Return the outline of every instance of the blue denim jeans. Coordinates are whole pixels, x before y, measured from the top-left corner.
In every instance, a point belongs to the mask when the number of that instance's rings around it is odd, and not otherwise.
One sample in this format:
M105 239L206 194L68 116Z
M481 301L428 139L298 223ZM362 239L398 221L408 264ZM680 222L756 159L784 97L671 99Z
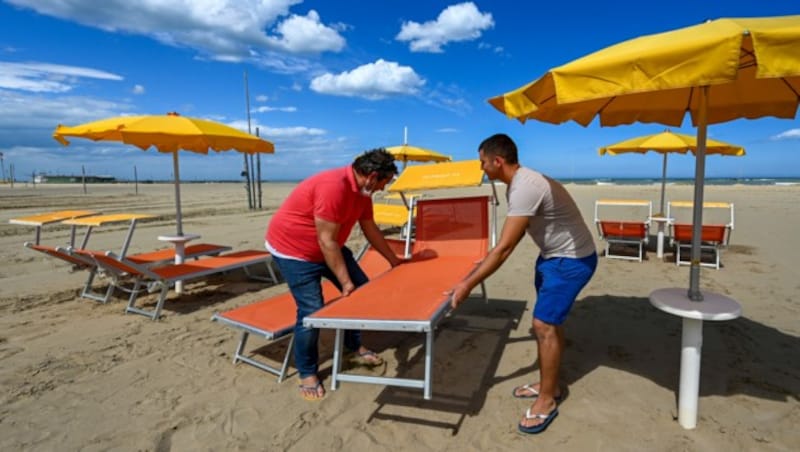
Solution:
M294 330L294 352L295 366L298 370L300 378L316 375L318 371L318 344L319 330L314 328L307 328L303 326L303 319L323 307L324 303L321 286L322 278L325 277L341 290L341 286L338 280L330 269L324 262L318 263L281 258L273 255L273 259L287 283L297 306L297 318ZM342 247L342 253L350 278L355 286L359 287L367 282L368 278L356 262L351 251L346 247ZM345 331L345 347L352 351L357 351L361 344L361 336L360 331Z

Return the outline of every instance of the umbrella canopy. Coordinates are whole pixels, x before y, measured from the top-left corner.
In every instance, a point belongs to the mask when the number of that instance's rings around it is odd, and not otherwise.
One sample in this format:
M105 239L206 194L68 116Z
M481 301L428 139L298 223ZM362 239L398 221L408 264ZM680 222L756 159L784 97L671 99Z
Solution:
M697 129L697 142L693 223L695 229L692 242L689 295L694 301L703 299L699 289L700 248L707 125L742 118L776 117L793 118L797 111L800 89L800 15L762 18L721 19L669 32L641 37L612 46L548 71L544 76L515 90L488 100L493 106L510 117L523 121L533 119L558 124L572 120L586 127L596 116L604 127L639 122L679 126L688 110Z
M695 155L697 148L697 140L695 136L676 133L667 130L660 133L632 138L621 142L600 148L599 152L600 156L607 154L612 156L627 153L639 153L643 154L651 151L663 154L662 175L662 182L659 213L663 215L664 211L667 158L667 153L676 153L685 154L690 151ZM729 156L742 156L746 154L744 148L719 141L709 139L706 143L706 154L715 154Z
M405 164L409 161L424 162L439 162L452 161L451 157L431 150L406 144L397 146L387 147L386 150L393 155L394 155L396 160L401 161Z
M694 126L699 126L701 109L706 112L705 124L720 123L739 118L757 118L765 116L793 118L796 112L798 95L800 91L800 38L798 34L800 15L781 17L720 19L673 31L641 37L612 46L553 69L537 80L489 101L496 108L510 117L522 121L533 119L554 123L573 121L585 126L598 116L603 127L638 122L680 126L687 110L691 115Z
M234 150L250 154L259 153L275 153L273 144L260 138L222 124L202 119L181 116L175 112L162 115L115 117L96 121L72 127L60 125L55 129L53 137L63 145L68 145L67 137L87 138L96 141L115 141L133 145L143 150L154 147L160 152L173 154L173 169L175 181L177 235L183 236L180 195L180 184L178 150L185 150L198 153L207 154L209 150L219 151Z

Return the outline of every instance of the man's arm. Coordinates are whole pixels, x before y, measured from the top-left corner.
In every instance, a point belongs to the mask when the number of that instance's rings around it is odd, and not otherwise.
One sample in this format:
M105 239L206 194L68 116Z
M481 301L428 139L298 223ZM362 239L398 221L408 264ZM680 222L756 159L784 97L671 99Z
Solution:
M315 216L315 225L317 233L317 240L324 257L326 263L338 280L342 287L342 296L348 296L355 288L354 284L350 278L340 247L336 239L340 229L341 225L337 223L331 222Z
M375 248L389 263L393 268L403 262L391 249L386 241L384 236L376 224L372 219L359 220L359 224L367 240L373 248Z
M495 272L505 261L515 248L525 233L528 225L528 217L522 216L512 216L506 218L498 244L491 250L475 271L462 281L454 286L451 292L452 299L450 305L454 308L468 297L473 288L486 278Z

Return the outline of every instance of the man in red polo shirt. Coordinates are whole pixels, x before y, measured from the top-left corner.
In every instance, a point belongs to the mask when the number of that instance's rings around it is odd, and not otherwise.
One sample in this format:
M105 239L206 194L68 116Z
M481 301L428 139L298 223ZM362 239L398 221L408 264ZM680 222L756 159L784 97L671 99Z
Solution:
M343 296L347 296L357 287L369 281L355 260L352 253L345 245L354 225L358 222L368 242L394 267L402 262L392 251L374 221L371 196L375 191L382 190L397 172L393 156L383 148L369 151L356 158L352 165L324 171L305 180L296 187L271 219L266 233L265 244L288 284L297 306L297 319L294 331L294 355L301 382L300 387L301 395L308 400L324 398L325 391L318 376L318 329L303 327L303 319L324 305L320 279L327 278L341 290ZM345 346L356 353L367 363L380 364L383 359L362 345L359 331L346 331Z

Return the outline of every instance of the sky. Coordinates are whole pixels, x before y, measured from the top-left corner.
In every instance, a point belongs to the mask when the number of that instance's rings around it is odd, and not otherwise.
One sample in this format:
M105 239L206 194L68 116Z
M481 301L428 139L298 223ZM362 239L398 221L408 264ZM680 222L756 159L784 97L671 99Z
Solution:
M112 175L120 179L137 179L171 180L173 159L152 149L144 152L132 146L75 139L66 148L51 138L57 124L74 125L112 116L172 113L218 121L259 135L275 144L275 154L261 156L263 180L299 180L321 170L345 165L364 150L406 143L442 152L457 160L477 158L478 143L494 133L507 133L518 143L521 163L557 178L661 177L661 156L654 154L599 157L597 148L632 137L661 132L666 127L654 124L601 127L597 121L584 128L573 123L554 125L530 121L524 125L503 116L486 101L536 79L551 68L624 40L726 17L751 17L799 14L795 1L698 0L597 2L441 1L163 0L0 0L0 150L6 174L12 164L18 181L39 173ZM709 126L709 137L746 147L746 157L708 156L706 177L800 177L800 120L752 119ZM244 158L238 152L212 153L208 155L180 152L181 180L239 180ZM671 156L668 171L669 178L694 177L694 160L689 156ZM695 134L688 117L676 132Z

